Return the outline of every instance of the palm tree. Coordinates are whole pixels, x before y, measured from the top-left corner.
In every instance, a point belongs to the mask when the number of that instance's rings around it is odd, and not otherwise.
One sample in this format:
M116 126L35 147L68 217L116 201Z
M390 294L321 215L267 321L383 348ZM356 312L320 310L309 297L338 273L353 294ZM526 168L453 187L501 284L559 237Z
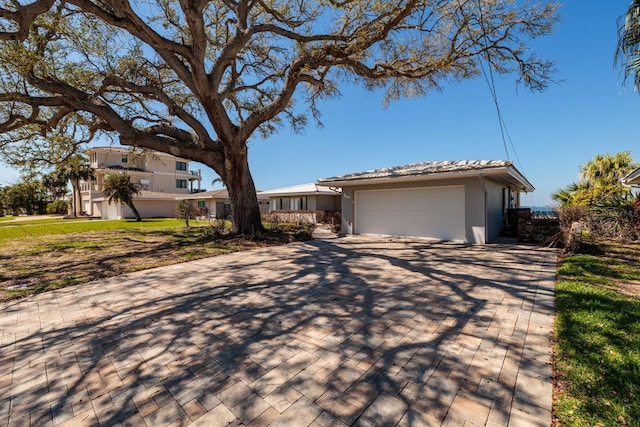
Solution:
M218 183L219 183L224 187L226 187L226 184L222 178L219 177L212 180L212 186L214 186Z
M131 182L131 177L126 173L120 172L107 175L103 184L103 196L107 198L109 205L112 202L124 204L130 208L136 217L136 221L141 221L140 215L133 203L133 196L141 193L137 185Z
M592 185L605 186L620 186L622 178L637 168L637 166L632 157L630 151L623 151L612 155L610 154L598 155L581 167L580 172L581 182L587 182Z
M86 157L79 155L70 158L62 164L58 166L57 173L71 182L73 193L73 217L77 216L82 205L82 196L80 190L80 181L94 181L95 179L94 171L87 162Z
M633 199L633 194L630 188L622 184L622 178L638 167L631 155L631 151L623 151L612 155L610 154L598 155L580 167L580 179L578 183L573 183L552 195L552 198L564 206L576 205L589 206L617 206L630 203Z
M615 58L615 64L622 64L625 80L630 77L634 79L634 89L640 93L640 0L633 0L630 5L625 15L618 20L618 46Z
M557 202L563 207L571 206L575 204L576 196L581 189L582 185L578 183L574 182L568 185L564 188L557 191L551 195L552 199Z
M56 171L49 173L42 176L42 184L44 188L48 192L48 196L51 201L56 201L62 199L66 196L68 192L67 185L67 179Z

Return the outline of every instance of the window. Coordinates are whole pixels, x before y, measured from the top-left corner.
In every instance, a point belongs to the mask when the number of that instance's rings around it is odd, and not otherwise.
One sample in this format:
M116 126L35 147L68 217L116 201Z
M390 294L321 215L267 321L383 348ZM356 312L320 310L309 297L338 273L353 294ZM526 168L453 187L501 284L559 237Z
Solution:
M187 188L187 180L183 179L176 179L176 188Z
M123 154L121 158L121 163L126 163L124 164L128 163L128 155L124 154Z
M307 198L305 197L299 197L295 198L291 198L290 201L290 209L293 210L307 210Z
M206 202L203 200L198 200L197 202L197 206L201 208L205 208L206 206Z
M300 197L298 203L299 203L298 208L300 210L307 210L307 198L305 197Z
M187 162L180 161L176 161L176 170L183 171L187 171Z

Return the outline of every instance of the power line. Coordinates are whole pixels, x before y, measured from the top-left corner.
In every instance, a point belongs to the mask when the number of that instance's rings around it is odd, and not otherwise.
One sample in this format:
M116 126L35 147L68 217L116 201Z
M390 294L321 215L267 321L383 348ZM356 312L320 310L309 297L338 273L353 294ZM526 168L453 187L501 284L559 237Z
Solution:
M493 74L491 66L490 53L485 42L485 53L489 71L488 75L484 67L482 57L480 57L479 63L484 77L489 89L496 109L503 145L507 159L510 160L509 152L507 144L507 140L508 140L513 152L520 171L524 174L524 170L508 130L500 108ZM478 8L480 15L479 20L479 24L483 32L483 36L481 39L486 42L486 32L483 25L482 6L479 0L478 3Z
M510 159L505 137L506 127L504 124L497 97L493 75L490 68L490 62L489 65L491 81L488 77L484 66L482 60L480 60L480 66L482 70L484 76L496 108L500 129L504 149L508 160Z
M507 144L507 139L517 162L521 172L524 173L523 167L508 130L503 116L501 112L496 90L494 77L491 68L490 61L488 65L489 71L488 76L482 61L479 63L488 86L495 106L500 128L501 135L505 152L508 160L510 160L508 147Z

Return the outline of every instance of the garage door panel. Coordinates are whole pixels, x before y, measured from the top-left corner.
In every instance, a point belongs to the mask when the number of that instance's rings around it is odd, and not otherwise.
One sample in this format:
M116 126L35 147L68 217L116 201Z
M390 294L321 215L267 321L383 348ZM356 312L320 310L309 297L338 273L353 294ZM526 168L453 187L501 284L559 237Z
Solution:
M356 233L414 237L426 237L447 240L465 240L464 193L464 186L449 186L415 189L379 190L356 192Z
M110 203L103 202L103 204L104 214L103 219L118 219L120 215L119 208L120 207L118 203L114 203L108 204Z

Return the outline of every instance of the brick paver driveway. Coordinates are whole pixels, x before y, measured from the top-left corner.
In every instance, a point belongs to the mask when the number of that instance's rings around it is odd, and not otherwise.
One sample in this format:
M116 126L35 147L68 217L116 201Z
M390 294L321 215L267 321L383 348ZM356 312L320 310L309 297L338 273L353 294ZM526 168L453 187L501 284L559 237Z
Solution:
M0 305L0 425L191 425L211 426L237 424L285 426L306 425L416 426L423 425L482 426L550 425L551 419L551 338L554 313L555 251L515 245L475 246L355 237L311 242L238 253L120 276Z

